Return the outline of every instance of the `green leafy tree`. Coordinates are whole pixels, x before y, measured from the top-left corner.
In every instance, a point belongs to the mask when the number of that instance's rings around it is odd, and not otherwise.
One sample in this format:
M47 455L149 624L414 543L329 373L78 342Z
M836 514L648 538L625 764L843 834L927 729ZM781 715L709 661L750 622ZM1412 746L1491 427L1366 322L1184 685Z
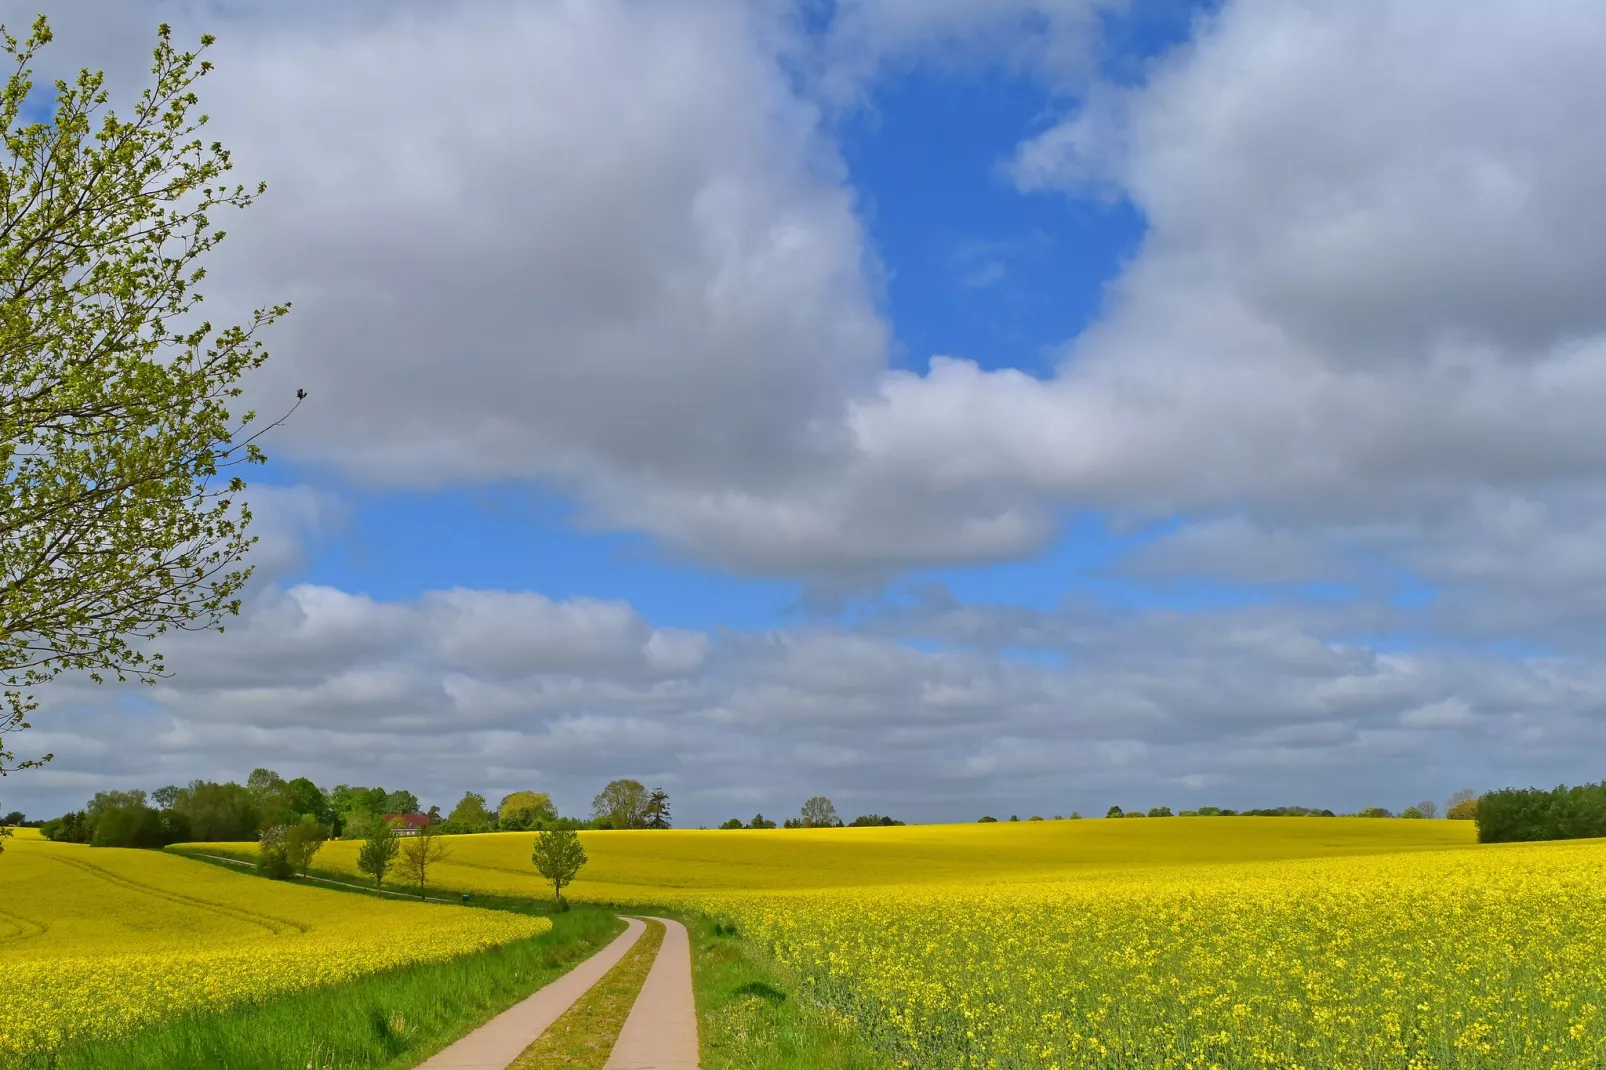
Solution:
M36 688L66 670L152 683L168 674L161 652L146 643L175 629L222 629L251 570L238 566L253 541L238 465L265 460L248 428L256 416L232 411L243 378L267 358L255 334L289 309L284 304L256 311L249 324L218 330L197 316L203 259L225 237L212 218L219 208L245 208L261 192L225 181L232 160L221 144L201 139L195 83L213 67L196 52L176 50L165 23L158 31L152 75L125 118L112 111L101 73L87 71L56 84L54 113L44 122L30 117L31 64L53 34L41 15L24 43L0 30L14 66L0 97L5 153L0 158L0 681L0 771L39 766L50 754L18 761L3 741L29 726Z
M496 822L499 828L518 831L547 826L557 821L558 813L548 793L529 790L512 792L503 798L498 807Z
M1113 805L1107 809L1106 818L1120 818L1124 816L1124 812L1122 808L1117 805Z
M540 874L553 884L556 905L563 909L567 905L562 893L564 887L571 883L588 860L585 850L576 832L568 829L551 829L537 833L532 850L532 863Z
M201 841L238 841L256 838L263 827L254 797L248 789L234 782L220 783L196 780L177 792L170 807L172 811L181 813L188 819L194 839Z
M485 797L477 792L466 792L447 817L447 821L464 830L487 828L493 823L493 816L487 807Z
M1475 820L1477 815L1478 799L1478 794L1470 789L1464 789L1453 794L1447 802L1446 807L1446 818L1450 820Z
M640 782L629 779L617 779L608 783L603 790L593 800L592 807L593 817L601 827L617 829L638 829L646 826L650 793Z
M321 825L332 826L336 817L325 794L316 784L306 777L298 777L286 783L281 791L290 813L314 816Z
M5 847L5 840L11 838L13 834L13 829L9 826L0 826L0 854L3 854Z
M381 887L384 877L395 862L399 848L399 838L392 827L383 821L373 821L370 826L363 844L359 851L357 865L360 872L372 877L376 883L376 888Z
M288 826L284 840L284 850L290 866L303 877L307 875L312 859L322 847L328 838L328 831L313 814L303 814L295 824Z
M416 884L420 899L425 898L428 871L433 865L446 859L450 853L447 843L436 833L433 825L426 825L415 834L402 839L399 858L396 866L398 879L408 884Z
M738 818L731 818L719 825L717 829L724 830L739 830L744 828L743 822Z
M833 803L825 796L814 796L805 801L801 808L800 815L802 827L813 828L835 827L841 823Z
M384 814L407 814L418 813L420 806L419 801L416 795L409 791L399 790L394 792L387 793L382 801L379 813Z

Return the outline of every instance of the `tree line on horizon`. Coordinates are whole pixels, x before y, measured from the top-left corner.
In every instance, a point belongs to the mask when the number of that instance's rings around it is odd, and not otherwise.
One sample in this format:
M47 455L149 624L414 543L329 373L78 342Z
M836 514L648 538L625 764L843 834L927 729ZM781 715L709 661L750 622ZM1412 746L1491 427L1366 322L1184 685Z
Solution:
M195 780L184 786L168 785L149 793L139 789L97 791L83 808L37 824L46 839L103 846L156 848L179 842L230 842L258 840L266 830L298 827L305 819L317 824L325 838L367 839L377 824L394 824L399 815L421 815L438 835L554 829L667 829L671 827L669 793L627 778L611 781L593 798L590 818L563 817L546 791L522 790L505 795L493 810L482 793L467 791L446 817L436 805L423 812L417 795L410 791L339 784L327 791L304 776L288 780L269 768L254 769L244 784ZM6 824L27 824L25 814L9 814Z

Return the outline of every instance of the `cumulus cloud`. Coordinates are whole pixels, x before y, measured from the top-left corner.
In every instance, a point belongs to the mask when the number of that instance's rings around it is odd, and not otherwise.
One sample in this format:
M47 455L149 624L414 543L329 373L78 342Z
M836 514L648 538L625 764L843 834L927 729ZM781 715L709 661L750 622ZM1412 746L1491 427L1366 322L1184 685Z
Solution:
M45 771L7 783L6 802L34 813L66 808L107 784L148 788L198 775L241 778L257 764L335 781L405 785L444 807L470 789L494 795L529 785L552 791L568 810L582 810L603 781L624 774L670 788L682 823L711 825L735 813L789 814L806 796L825 792L844 810L968 821L986 809L1047 813L1121 805L1399 805L1475 783L1588 775L1588 756L1606 742L1606 676L1594 659L1412 648L1337 637L1365 619L1364 612L1269 606L1194 611L1108 611L1077 605L1050 612L927 601L867 618L860 627L818 626L715 635L658 628L621 603L554 601L525 592L451 590L385 603L318 586L260 589L230 634L189 636L170 653L176 676L155 688L96 688L69 681L50 691L27 745L60 755Z

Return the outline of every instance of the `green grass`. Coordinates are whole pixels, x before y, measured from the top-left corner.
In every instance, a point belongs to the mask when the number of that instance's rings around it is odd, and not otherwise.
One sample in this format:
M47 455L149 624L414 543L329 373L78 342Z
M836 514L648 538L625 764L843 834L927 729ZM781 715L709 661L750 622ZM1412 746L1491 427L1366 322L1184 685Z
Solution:
M693 972L704 1070L885 1070L895 1065L865 1042L855 1025L809 998L798 984L731 928L702 915L666 912L686 924L691 939Z
M625 927L610 911L582 906L553 916L553 930L542 936L460 959L375 975L347 984L228 1012L177 1019L120 1040L83 1044L16 1064L29 1070L294 1070L398 1070L410 1067L530 994L603 946ZM520 900L498 902L478 899L479 906L543 913L539 906Z

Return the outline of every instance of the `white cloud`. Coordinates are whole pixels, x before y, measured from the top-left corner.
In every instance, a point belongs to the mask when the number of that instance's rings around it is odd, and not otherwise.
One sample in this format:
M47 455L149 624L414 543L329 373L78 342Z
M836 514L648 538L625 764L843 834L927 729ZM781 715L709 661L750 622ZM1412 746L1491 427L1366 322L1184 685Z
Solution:
M177 676L155 688L95 688L70 680L50 689L25 748L58 753L45 773L7 780L5 802L34 813L67 808L102 786L147 787L199 776L240 778L259 764L320 780L405 785L444 807L470 788L494 795L528 785L554 791L564 807L581 811L603 781L626 774L670 788L681 822L713 824L737 811L786 815L807 796L824 792L844 811L892 813L907 819L972 819L981 812L1100 812L1109 805L1401 805L1468 785L1581 778L1606 738L1606 675L1593 657L1538 657L1428 649L1396 650L1332 638L1364 616L1285 607L1113 613L1076 607L1050 613L976 605L944 608L937 602L866 621L860 630L828 626L712 636L655 627L626 606L501 591L450 591L383 603L327 588L262 589L229 635L190 636L170 650ZM1037 664L1010 655L1021 646L1056 652L1063 664ZM649 651L676 650L668 666Z

